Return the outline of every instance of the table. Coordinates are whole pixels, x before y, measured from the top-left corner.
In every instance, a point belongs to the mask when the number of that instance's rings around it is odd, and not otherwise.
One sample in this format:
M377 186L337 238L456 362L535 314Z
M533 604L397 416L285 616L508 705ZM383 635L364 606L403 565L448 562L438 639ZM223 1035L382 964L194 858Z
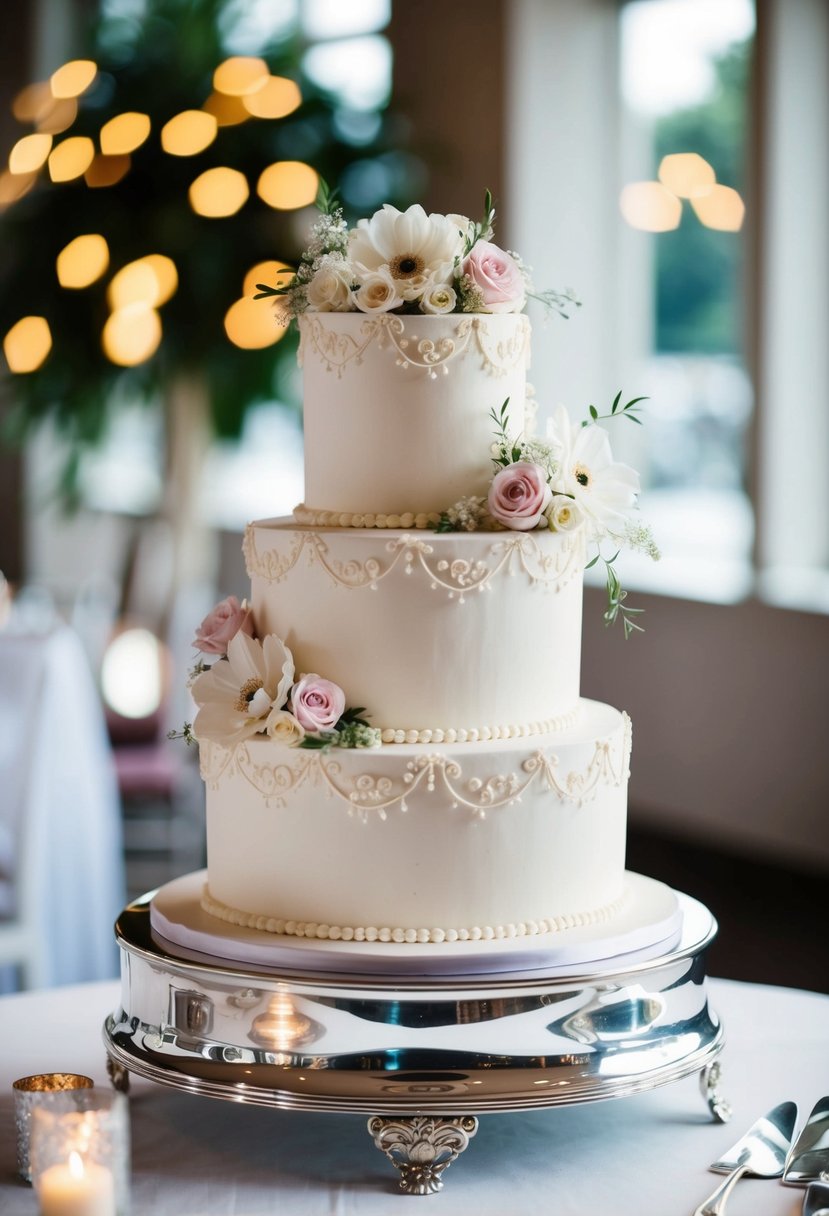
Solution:
M118 788L99 695L78 634L60 623L41 632L0 631L0 940L5 918L18 911L31 941L30 986L39 988L117 976L117 956L111 927L124 901L125 886Z
M477 1136L446 1176L446 1190L436 1197L416 1198L396 1193L396 1175L368 1140L364 1117L273 1110L196 1097L134 1078L131 1099L133 1151L132 1216L258 1216L267 1213L391 1216L425 1205L443 1216L594 1216L685 1216L712 1190L718 1178L705 1169L759 1114L785 1098L800 1102L802 1122L815 1100L829 1090L829 996L712 979L711 999L726 1026L725 1089L735 1108L731 1125L711 1122L693 1077L638 1096L577 1107L483 1116ZM33 1193L14 1178L11 1080L34 1071L79 1070L106 1084L101 1024L120 999L117 983L100 983L0 998L0 1210L6 1216L36 1216ZM729 1216L799 1216L803 1192L771 1180L741 1180L729 1204Z

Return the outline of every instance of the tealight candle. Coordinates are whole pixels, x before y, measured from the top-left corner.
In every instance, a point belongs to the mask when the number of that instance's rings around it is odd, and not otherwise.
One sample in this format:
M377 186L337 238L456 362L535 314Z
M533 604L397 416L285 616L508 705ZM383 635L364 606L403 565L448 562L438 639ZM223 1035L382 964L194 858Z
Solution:
M72 1152L67 1163L58 1163L47 1167L37 1179L37 1192L42 1216L115 1216L116 1210L115 1185L112 1172L105 1167L89 1161L85 1162L78 1152Z

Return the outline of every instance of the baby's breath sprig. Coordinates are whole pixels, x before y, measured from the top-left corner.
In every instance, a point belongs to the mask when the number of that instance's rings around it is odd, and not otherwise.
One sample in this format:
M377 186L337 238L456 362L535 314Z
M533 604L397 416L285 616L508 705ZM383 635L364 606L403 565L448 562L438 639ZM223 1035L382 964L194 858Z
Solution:
M584 568L589 569L596 565L600 560L604 562L606 570L607 606L603 616L606 626L614 624L617 619L622 619L625 639L627 640L633 632L644 632L644 628L631 618L643 614L644 609L630 607L625 602L628 594L623 588L614 564L619 555L619 550L609 560L599 550L591 561Z
M185 722L181 731L170 730L166 736L168 740L174 740L183 739L188 746L197 743L197 739L193 733L191 723Z
M348 229L336 191L331 189L325 181L320 179L315 203L320 213L312 228L309 244L301 256L300 264L295 273L286 271L279 273L292 275L289 280L276 286L256 284L257 293L253 299L284 296L289 296L289 314L297 317L306 307L305 289L325 257L345 258L348 246Z
M541 303L548 314L555 313L564 319L569 319L571 314L568 309L580 308L582 303L571 288L566 288L560 292L550 288L537 291L529 287L526 292L528 298L534 299Z
M636 397L621 406L622 390L619 390L613 402L609 413L599 414L595 406L589 405L590 420L582 420L582 427L604 420L620 417L626 418L638 425L642 425L641 419L636 416L640 412L639 403L649 399L645 396Z

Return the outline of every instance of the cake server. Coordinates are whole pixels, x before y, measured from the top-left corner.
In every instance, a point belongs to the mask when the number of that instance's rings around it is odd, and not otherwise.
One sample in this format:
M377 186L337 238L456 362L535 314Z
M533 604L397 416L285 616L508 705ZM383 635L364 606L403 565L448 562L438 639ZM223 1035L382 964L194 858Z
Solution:
M793 1101L780 1104L756 1121L745 1135L720 1158L709 1167L716 1172L727 1172L728 1176L705 1201L696 1208L693 1216L723 1216L728 1197L739 1179L744 1175L769 1178L782 1177L793 1136L797 1115L797 1106Z
M788 1157L783 1176L783 1183L803 1185L816 1181L829 1181L829 1096L824 1096L815 1104Z

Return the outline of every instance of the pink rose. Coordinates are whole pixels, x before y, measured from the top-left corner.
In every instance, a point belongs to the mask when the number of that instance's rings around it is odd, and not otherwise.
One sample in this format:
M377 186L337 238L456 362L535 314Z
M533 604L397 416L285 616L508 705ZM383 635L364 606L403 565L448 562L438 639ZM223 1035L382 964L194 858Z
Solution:
M226 655L229 642L239 631L253 637L253 624L251 610L246 601L242 605L233 595L222 601L211 611L198 628L193 644L196 649L209 654Z
M490 242L478 240L461 265L461 274L468 276L480 291L487 310L492 313L518 312L524 307L526 286L524 278L516 262L509 254Z
M552 491L547 483L545 470L537 464L521 461L501 469L494 477L488 495L488 512L497 522L512 530L526 531L535 528L540 522L552 499Z
M305 731L316 732L333 729L345 710L345 695L340 687L314 673L303 675L293 687L291 695L291 705L293 714Z

